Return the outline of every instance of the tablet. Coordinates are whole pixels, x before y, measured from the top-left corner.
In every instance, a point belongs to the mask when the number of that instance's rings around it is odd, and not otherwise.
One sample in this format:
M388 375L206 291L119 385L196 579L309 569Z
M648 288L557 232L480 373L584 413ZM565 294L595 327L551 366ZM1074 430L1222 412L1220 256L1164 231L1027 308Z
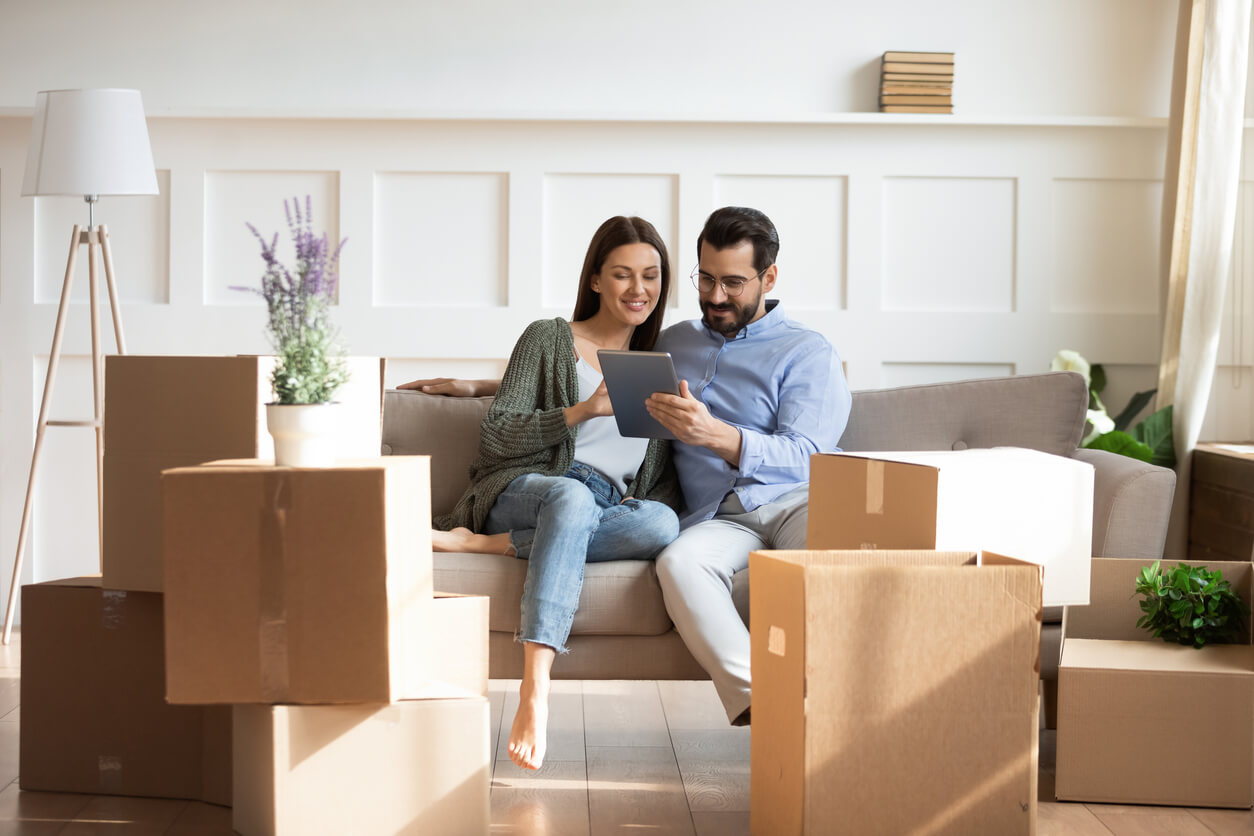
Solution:
M675 439L674 435L651 416L645 408L645 400L656 391L679 395L679 386L670 355L665 352L602 350L597 351L603 375L620 434L625 437Z

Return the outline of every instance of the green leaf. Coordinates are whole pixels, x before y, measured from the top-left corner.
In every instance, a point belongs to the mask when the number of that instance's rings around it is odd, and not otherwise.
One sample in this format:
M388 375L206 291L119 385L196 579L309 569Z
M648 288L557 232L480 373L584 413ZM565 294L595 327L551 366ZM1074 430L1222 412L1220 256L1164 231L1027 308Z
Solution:
M1092 449L1103 450L1147 462L1151 462L1154 456L1154 451L1147 445L1135 439L1126 433L1116 430L1101 435L1084 445L1087 448Z
M1165 467L1174 467L1176 462L1173 439L1173 420L1172 406L1168 405L1150 415L1130 430L1132 437L1149 447L1152 451L1151 463Z
M1098 395L1103 391L1107 383L1107 376L1101 364L1090 364L1090 391Z
M1133 420L1151 401L1158 389L1151 389L1134 394L1127 405L1114 419L1115 429L1121 431L1127 431Z

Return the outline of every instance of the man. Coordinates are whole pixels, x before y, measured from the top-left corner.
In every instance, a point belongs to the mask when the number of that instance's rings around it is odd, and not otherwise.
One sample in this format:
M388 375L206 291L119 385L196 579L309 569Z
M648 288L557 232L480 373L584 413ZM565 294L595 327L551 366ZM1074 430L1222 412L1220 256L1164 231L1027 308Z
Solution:
M657 572L669 614L690 651L713 680L731 723L740 725L750 722L750 636L733 599L733 585L743 608L746 576L732 579L746 567L752 550L805 548L810 455L835 450L848 420L851 398L837 354L825 337L787 318L777 301L765 299L777 282L778 235L768 216L754 209L727 206L712 213L698 239L699 264L692 276L700 293L701 319L676 324L661 333L656 349L672 355L681 384L681 395L655 393L646 404L649 412L678 438L672 450L686 504L679 537L657 557Z
M748 724L750 700L750 636L746 625L747 577L748 553L759 548L805 548L810 455L835 450L848 420L851 398L836 351L823 336L787 318L777 301L765 299L777 282L778 233L769 218L759 210L727 206L710 214L697 242L699 263L692 277L700 293L701 319L679 323L662 332L655 349L671 353L681 385L681 395L655 393L647 402L648 411L677 437L672 451L686 505L679 537L657 557L657 572L669 614L694 657L711 677L732 723ZM439 394L493 394L497 382L438 379L415 381L402 386Z

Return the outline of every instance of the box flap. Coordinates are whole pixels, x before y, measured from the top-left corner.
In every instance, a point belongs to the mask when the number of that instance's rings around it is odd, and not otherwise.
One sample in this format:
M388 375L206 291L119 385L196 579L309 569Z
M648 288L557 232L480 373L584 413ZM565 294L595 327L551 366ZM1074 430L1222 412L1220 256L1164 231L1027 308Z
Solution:
M1059 668L1096 670L1151 671L1174 673L1247 676L1254 675L1254 648L1249 645L1208 645L1201 649L1159 641L1078 639L1072 638L1065 643Z
M1140 607L1141 597L1135 593L1136 581L1143 567L1152 565L1153 561L1118 558L1095 558L1091 562L1090 604L1086 606L1068 606L1065 612L1063 625L1064 643L1071 638L1161 642L1144 629L1135 625L1143 613ZM1204 566L1212 570L1219 570L1235 591L1249 606L1254 602L1254 562L1163 560L1160 567L1165 571L1181 563L1191 566ZM1250 643L1250 630L1254 628L1254 619L1247 619L1245 642Z

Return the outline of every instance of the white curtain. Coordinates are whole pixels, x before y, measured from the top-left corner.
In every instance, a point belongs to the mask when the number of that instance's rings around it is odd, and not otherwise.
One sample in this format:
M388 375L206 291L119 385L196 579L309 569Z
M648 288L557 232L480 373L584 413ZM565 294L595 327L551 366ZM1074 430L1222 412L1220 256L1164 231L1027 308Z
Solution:
M1179 342L1178 366L1173 393L1160 392L1158 404L1173 403L1174 441L1178 463L1176 493L1164 556L1179 558L1187 557L1191 453L1197 442L1209 400L1217 357L1225 290L1230 267L1239 183L1250 26L1251 0L1200 0L1206 5L1200 94L1197 99L1196 155L1190 225L1186 234L1188 258ZM1177 112L1186 98L1179 93L1187 82L1186 64L1177 54L1171 122L1190 130L1188 117ZM1176 170L1170 148L1165 189L1174 189ZM1186 27L1189 13L1199 0L1182 0L1181 25ZM1170 305L1166 329L1173 328ZM1172 148L1180 148L1173 137Z

